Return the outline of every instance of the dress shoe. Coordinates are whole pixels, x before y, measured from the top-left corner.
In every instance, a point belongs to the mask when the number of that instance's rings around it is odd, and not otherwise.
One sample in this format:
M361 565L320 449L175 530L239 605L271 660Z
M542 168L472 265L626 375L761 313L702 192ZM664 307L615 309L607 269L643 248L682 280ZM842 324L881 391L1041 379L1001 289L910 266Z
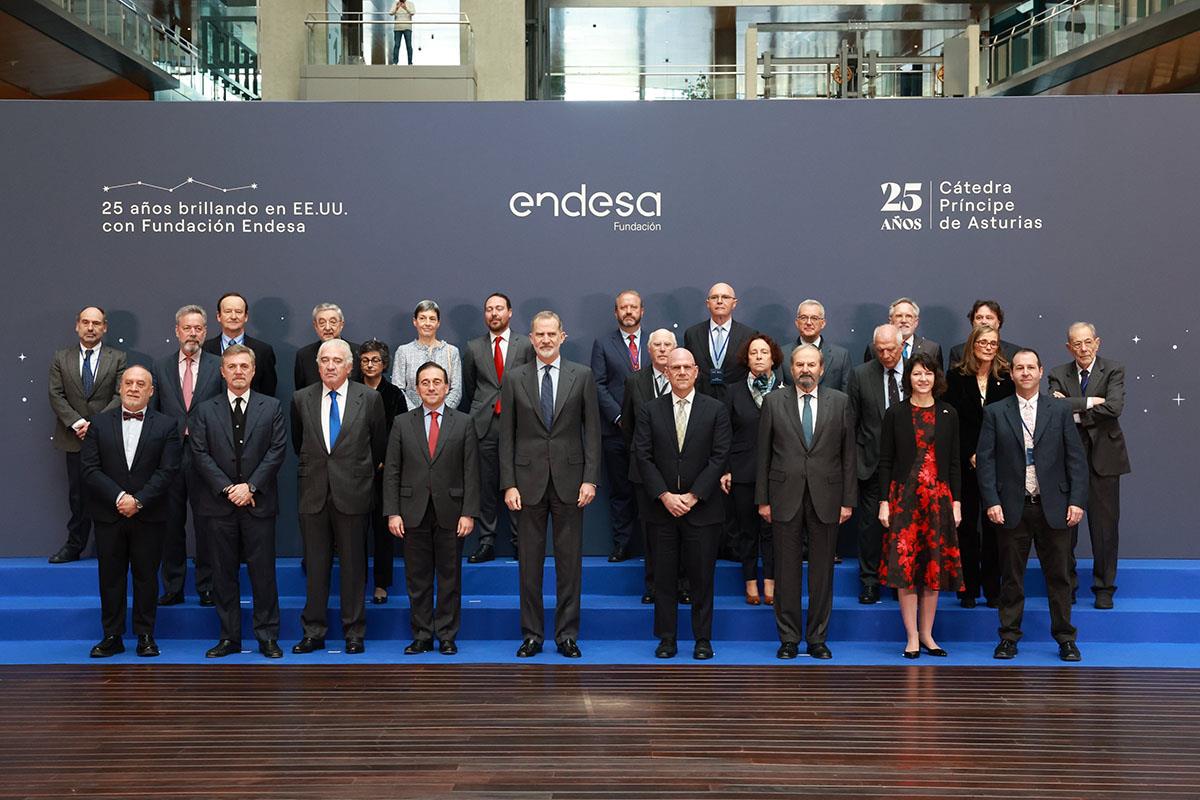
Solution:
M557 651L566 658L580 658L582 654L575 640L567 639L557 644Z
M215 602L211 591L200 591L198 594L198 601L200 606L209 607L214 607Z
M468 558L468 563L482 563L492 561L495 557L494 547L490 544L480 544L475 551Z
M906 659L916 659L921 655L921 650L920 649L916 650L906 650L902 651L902 656Z
M795 642L783 642L779 647L776 654L777 659L792 660L798 656L798 644Z
M110 657L125 651L125 647L120 636L111 635L113 636L106 636L90 650L90 658L103 658Z
M1015 658L1018 652L1017 642L1002 639L995 648L993 655L994 659L1006 660L1010 660Z
M365 652L365 646L363 638L347 638L345 641L344 654L361 654Z
M58 551L48 558L49 564L58 564L74 562L80 560L80 552L68 546L64 546Z
M1113 599L1111 594L1097 594L1094 601L1094 608L1104 610L1114 609Z
M307 654L319 650L324 650L326 646L324 638L316 638L305 636L292 649L293 654Z
M770 594L764 594L763 599L763 603L768 606L773 606L775 602L774 595Z
M387 591L382 589L377 588L374 593L371 599L372 604L387 604L389 597Z
M454 640L450 639L446 639L441 641L439 648L440 654L449 656L450 655L455 655L459 652L457 646Z
M226 639L222 639L213 647L207 650L205 654L206 658L220 658L241 652L241 643Z
M948 657L948 652L944 649L939 647L937 648L931 648L921 643L920 647L920 651L930 656L937 657Z
M157 602L159 606L170 606L182 604L184 601L184 596L182 591L165 593L159 597Z
M655 598L652 592L647 591L642 595L641 599L641 603L645 605L650 605L655 602Z
M828 646L824 643L814 643L808 645L806 649L807 654L813 658L825 660L832 658L832 653Z
M283 653L276 640L261 640L258 646L259 652L267 658L276 659L283 657Z
M879 587L876 585L867 585L862 587L858 599L859 603L865 605L875 604L879 602Z
M752 595L747 593L745 596L745 602L747 605L756 606L760 605L762 601L758 595Z
M683 605L692 605L692 598L688 590L681 590L678 594L678 604Z
M629 554L627 548L620 546L616 546L615 545L607 560L611 563L622 562L629 559Z
M714 654L710 641L706 639L696 639L693 651L693 659L698 660L705 660L712 659Z
M516 656L520 658L527 658L532 657L542 652L542 643L532 639L525 639L517 651Z
M414 655L433 651L433 642L429 639L414 639L403 651L405 655Z
M960 607L971 609L977 607L977 598L972 596L962 595L959 600Z
M148 634L139 634L136 649L136 655L140 657L156 657L160 655L160 651L152 635Z
M1082 660L1081 654L1075 642L1071 641L1068 641L1059 643L1059 659L1065 662L1078 662Z
M659 644L655 651L655 657L662 659L673 658L677 653L676 639L662 638Z

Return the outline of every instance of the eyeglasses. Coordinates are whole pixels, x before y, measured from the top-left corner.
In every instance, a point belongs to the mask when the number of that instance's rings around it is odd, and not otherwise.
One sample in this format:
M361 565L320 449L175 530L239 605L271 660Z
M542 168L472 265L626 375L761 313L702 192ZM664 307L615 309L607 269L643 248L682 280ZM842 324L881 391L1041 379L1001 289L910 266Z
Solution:
M726 294L715 294L708 296L707 300L715 302L720 301L728 302L737 299L734 296Z
M366 365L379 365L383 364L383 360L378 357L363 357L361 360L361 364Z
M995 341L976 340L975 346L988 350L994 350L999 347L999 343Z
M805 323L811 322L813 323L818 322L824 320L824 316L798 315L796 319L800 322Z
M1068 344L1073 349L1078 350L1086 347L1090 348L1096 344L1096 340L1089 338L1089 339L1073 341Z

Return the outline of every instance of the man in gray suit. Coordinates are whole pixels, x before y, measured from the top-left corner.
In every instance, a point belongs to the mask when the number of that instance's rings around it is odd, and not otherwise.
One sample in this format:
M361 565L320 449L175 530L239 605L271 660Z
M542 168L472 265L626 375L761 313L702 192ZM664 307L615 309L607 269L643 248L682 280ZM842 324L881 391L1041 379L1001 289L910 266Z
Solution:
M404 651L407 656L432 651L435 634L443 655L454 655L461 616L461 557L463 540L472 531L479 512L479 486L478 439L470 416L446 406L446 397L450 389L450 377L443 366L428 361L416 370L416 388L423 405L397 417L390 433L383 477L383 510L391 534L405 540L405 568L413 640ZM437 594L436 616L433 597L435 577Z
M126 366L126 353L101 343L108 327L104 309L89 305L78 313L75 327L79 344L56 351L49 372L49 402L56 419L52 441L55 448L65 453L67 469L70 515L66 542L48 561L53 564L76 561L87 544L93 523L86 512L81 473L80 449L93 415L116 407L120 401L118 392L120 377Z
M802 554L803 539L808 538L809 568L808 581L809 609L804 633L809 656L823 660L833 657L826 641L832 606L834 559L838 526L850 518L857 496L855 430L849 400L843 392L818 386L823 367L821 351L810 344L794 348L790 361L795 391L770 392L763 401L759 430L756 499L761 517L774 528L776 568L776 618L781 644L776 657L786 660L797 657L800 634Z
M814 299L806 299L798 305L795 324L799 334L796 340L795 345L810 344L818 348L823 353L825 368L820 380L820 386L846 391L852 366L849 352L844 348L824 338L823 333L826 324L825 309L822 303Z
M349 379L355 361L350 345L339 338L322 342L317 355L320 382L293 393L291 420L294 447L298 455L298 510L306 564L306 604L302 612L303 638L293 648L293 653L303 654L324 648L327 629L327 608L334 541L339 554L340 606L346 654L364 653L366 554L363 543L373 506L375 472L385 459L387 431L381 393Z
M555 639L559 653L571 659L581 655L578 645L582 560L582 509L594 499L601 466L600 417L594 376L588 367L561 359L560 348L566 337L560 318L553 311L542 311L533 317L530 336L537 360L510 370L501 390L500 445L501 484L508 509L522 512L518 521L521 620L524 638L516 656L531 657L542 651L544 616L542 587L547 522L552 519L556 581Z
M533 360L534 349L526 337L513 335L510 326L512 315L511 300L505 295L498 292L487 296L484 305L484 320L488 330L487 334L469 341L462 355L462 371L465 397L470 396L469 410L479 441L479 457L481 468L481 484L478 546L468 558L469 564L491 561L495 556L495 538L501 504L499 453L499 417L501 409L500 395L505 371ZM517 512L509 512L512 544L516 551Z

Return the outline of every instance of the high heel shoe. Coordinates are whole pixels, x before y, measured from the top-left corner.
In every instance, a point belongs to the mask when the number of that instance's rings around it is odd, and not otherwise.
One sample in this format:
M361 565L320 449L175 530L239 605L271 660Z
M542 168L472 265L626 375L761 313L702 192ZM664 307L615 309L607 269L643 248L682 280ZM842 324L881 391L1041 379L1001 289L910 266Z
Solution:
M940 647L936 648L931 648L923 644L920 645L920 650L931 656L938 657L948 657L948 652Z
M755 606L760 605L761 601L760 597L757 595L752 595L747 593L745 596L745 603L748 605Z
M917 659L920 655L921 650L905 650L902 652L902 656L907 659Z
M771 586L770 590L768 590L764 582L764 593L763 602L769 606L774 606L774 585Z
M373 595L371 600L372 604L386 604L388 601L388 595L386 591L381 592L377 590Z

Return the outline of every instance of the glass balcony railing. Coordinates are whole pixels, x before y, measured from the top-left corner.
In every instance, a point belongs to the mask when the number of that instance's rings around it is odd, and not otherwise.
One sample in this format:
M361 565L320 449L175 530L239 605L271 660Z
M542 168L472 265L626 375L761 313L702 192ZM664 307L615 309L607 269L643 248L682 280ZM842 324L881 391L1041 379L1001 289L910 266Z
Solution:
M382 12L309 13L305 19L307 34L307 64L312 65L368 65L469 66L474 64L474 32L467 15L462 13L427 13L418 11L409 22L411 37L400 37L391 14ZM409 61L409 45L413 56Z

